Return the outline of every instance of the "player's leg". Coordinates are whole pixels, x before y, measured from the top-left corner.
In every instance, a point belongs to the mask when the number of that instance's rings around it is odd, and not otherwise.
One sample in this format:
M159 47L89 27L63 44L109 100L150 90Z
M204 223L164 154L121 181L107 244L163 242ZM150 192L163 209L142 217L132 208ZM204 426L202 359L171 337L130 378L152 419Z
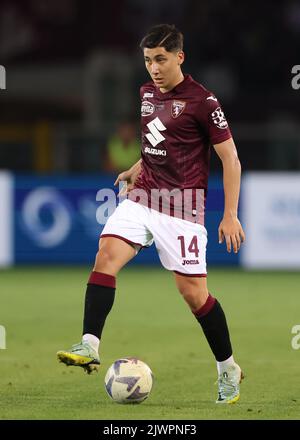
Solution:
M102 237L99 242L99 250L96 256L94 268L89 278L86 290L85 300L82 341L66 351L59 351L57 354L59 360L67 365L82 366L88 374L94 370L98 370L100 363L98 351L103 328L107 317L112 308L115 296L116 280L116 275L122 267L136 255L136 247L118 238L112 237Z
M105 273L111 276L115 277L122 267L123 267L137 254L137 250L140 246L129 242L128 240L126 241L120 237L121 238L110 236L105 236L100 238L99 243L99 248L95 259L95 263L93 268L93 272Z
M94 267L88 281L85 300L82 341L74 346L69 351L61 351L57 353L58 359L68 365L82 366L88 373L94 369L98 369L100 362L98 352L100 340L105 321L113 305L114 301L116 285L116 277L120 269L137 254L138 250L142 247L151 245L153 241L153 237L146 226L147 214L148 210L140 205L129 200L124 200L117 208L107 221L102 232Z
M161 262L166 269L174 271L177 286L179 290L200 324L216 359L219 379L219 402L234 403L239 397L239 382L241 378L240 368L234 362L228 328L224 312L220 304L208 291L206 277L206 255L207 233L204 226L180 219L153 212L152 217L152 231Z
M216 359L219 381L219 390L218 403L235 403L239 398L239 384L242 378L242 373L240 368L235 362L233 356L229 332L224 312L219 302L208 292L206 277L197 277L182 275L175 272L175 278L177 287L201 326L211 349Z
M183 298L187 303L193 313L199 310L207 301L209 295L207 287L206 276L200 277L186 275L175 272L174 273L176 285Z
M230 361L232 357L232 350L228 328L225 316L220 304L208 291L206 277L198 277L183 275L175 273L176 284L179 291L200 324L203 330L212 351L216 359L218 365L218 369L221 370L224 362Z

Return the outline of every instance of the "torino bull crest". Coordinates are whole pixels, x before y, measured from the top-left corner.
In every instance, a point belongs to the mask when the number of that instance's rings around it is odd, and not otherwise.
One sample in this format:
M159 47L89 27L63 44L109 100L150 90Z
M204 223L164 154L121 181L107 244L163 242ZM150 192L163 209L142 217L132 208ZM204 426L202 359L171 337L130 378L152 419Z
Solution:
M185 108L186 104L184 101L182 101L174 100L172 104L172 109L171 113L173 118L176 118L182 114Z

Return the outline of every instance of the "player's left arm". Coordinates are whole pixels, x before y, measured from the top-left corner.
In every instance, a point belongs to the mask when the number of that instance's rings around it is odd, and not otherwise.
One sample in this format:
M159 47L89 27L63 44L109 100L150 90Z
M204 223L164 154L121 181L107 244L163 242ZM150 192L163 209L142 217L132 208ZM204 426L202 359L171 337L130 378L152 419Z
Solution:
M228 252L231 252L231 247L236 254L240 248L241 244L245 239L245 234L238 218L238 205L240 189L241 167L236 148L232 137L229 139L214 145L215 150L222 162L223 168L223 180L225 200L224 214L218 230L219 238L219 243L222 243L225 239Z

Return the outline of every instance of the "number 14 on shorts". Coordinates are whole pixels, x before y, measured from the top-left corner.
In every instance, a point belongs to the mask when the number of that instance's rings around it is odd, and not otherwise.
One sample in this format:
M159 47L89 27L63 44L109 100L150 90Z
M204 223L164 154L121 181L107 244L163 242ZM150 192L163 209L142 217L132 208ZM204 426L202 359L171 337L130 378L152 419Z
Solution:
M199 255L199 250L197 237L198 236L194 235L189 243L189 241L187 241L187 244L184 236L179 236L176 238L180 241L181 249L181 254L182 258L186 258L186 248L190 254L191 253L195 254L196 259Z

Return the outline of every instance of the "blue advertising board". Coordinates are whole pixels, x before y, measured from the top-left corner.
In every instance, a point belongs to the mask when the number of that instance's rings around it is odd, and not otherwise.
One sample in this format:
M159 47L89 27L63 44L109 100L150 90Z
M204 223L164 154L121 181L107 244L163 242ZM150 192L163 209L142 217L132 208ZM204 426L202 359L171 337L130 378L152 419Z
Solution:
M102 175L69 177L53 176L49 177L15 176L14 189L14 211L15 215L14 246L15 263L87 263L92 265L98 248L99 237L104 225L98 223L96 215L101 202L97 201L97 192L105 188L109 191L117 191L113 186L115 175ZM208 231L208 240L207 258L208 264L238 264L238 256L232 253L228 255L224 245L218 245L218 225L222 218L223 202L223 192L221 179L217 177L211 177L207 201L206 218L206 227ZM159 264L159 259L153 244L150 248L142 250L131 264Z

